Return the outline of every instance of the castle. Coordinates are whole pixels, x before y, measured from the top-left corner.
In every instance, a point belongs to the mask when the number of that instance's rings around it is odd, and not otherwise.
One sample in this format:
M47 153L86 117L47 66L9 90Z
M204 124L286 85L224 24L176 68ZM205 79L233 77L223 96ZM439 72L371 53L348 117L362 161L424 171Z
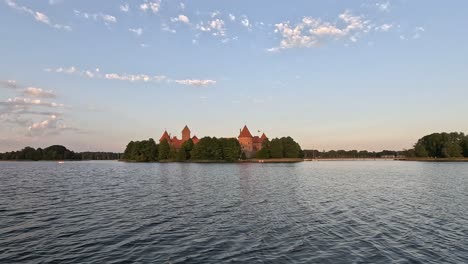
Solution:
M238 140L242 150L249 159L254 156L256 152L262 149L262 145L264 140L268 139L264 133L260 136L252 136L252 135L246 125L240 131L239 135L237 139ZM165 130L159 141L160 143L165 139L169 144L171 146L178 150L180 149L183 143L192 138L193 143L196 144L200 141L196 136L191 137L191 132L187 125L182 131L182 137L183 138L179 139L175 136L171 138L170 134Z

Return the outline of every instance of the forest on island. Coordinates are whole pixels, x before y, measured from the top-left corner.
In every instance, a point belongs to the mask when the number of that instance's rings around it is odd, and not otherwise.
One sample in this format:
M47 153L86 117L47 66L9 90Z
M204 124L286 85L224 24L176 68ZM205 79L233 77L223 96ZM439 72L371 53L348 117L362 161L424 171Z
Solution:
M204 137L196 144L190 139L184 143L178 151L165 140L158 144L152 139L140 141L131 141L125 149L123 159L128 161L145 162L168 161L215 161L234 162L246 159L246 155L242 150L238 140L234 138L226 138ZM261 151L257 152L257 158L263 159L276 158L301 158L303 154L299 144L289 137L286 138L274 139L271 142L267 140L263 143L263 147Z
M372 158L398 157L417 158L468 158L468 135L456 132L448 133L434 133L423 137L417 141L413 148L405 150L399 151L386 150L378 152L372 152L364 150L332 150L328 151L310 150L304 150L304 157L310 159L349 159Z
M0 153L0 160L13 160L22 161L61 160L118 160L120 155L119 153L105 152L81 152L77 153L70 150L63 146L59 145L54 145L43 149L39 148L35 149L31 147L26 147L21 150L17 151L13 151L4 153Z

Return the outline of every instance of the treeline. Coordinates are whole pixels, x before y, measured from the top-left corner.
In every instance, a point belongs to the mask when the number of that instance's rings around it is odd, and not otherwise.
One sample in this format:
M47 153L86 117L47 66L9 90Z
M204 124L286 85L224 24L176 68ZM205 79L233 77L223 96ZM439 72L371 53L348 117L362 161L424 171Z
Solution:
M180 149L175 149L164 139L159 145L152 139L140 141L131 141L127 146L124 153L123 159L128 161L145 162L168 161L216 161L235 162L239 160L246 159L246 155L242 150L238 140L234 138L226 138L204 137L195 145L191 139L183 143ZM271 142L266 140L263 145L263 149L257 153L257 158L265 159L272 158L297 158L302 157L303 153L299 145L292 138L273 139Z
M165 140L158 144L152 139L140 141L131 141L125 149L123 158L128 161L145 162L168 161L184 161L193 160L216 161L222 161L233 162L239 160L241 157L241 148L239 143L236 139L230 138L203 137L195 146L191 138L183 143L180 149L176 149Z
M397 157L401 156L405 156L405 157L410 155L411 150L398 151L386 150L378 152L372 152L364 150L359 151L357 150L348 150L350 151L342 150L332 150L328 151L310 150L304 150L304 158L311 159L317 158L328 159L359 159L378 158Z
M256 153L256 158L260 159L279 158L304 158L304 153L301 148L299 144L290 137L283 137L281 138L275 138L270 141L267 139L263 141L262 145L262 149Z
M60 145L54 145L43 149L39 148L35 149L31 147L26 147L22 150L3 153L0 153L0 160L36 161L47 160L115 160L119 159L119 153L105 152L85 152L77 153L73 151L69 150L65 147Z
M453 133L435 133L425 136L417 141L414 147L414 155L417 157L423 157L446 158L455 158L468 157L468 136L463 133L451 132Z

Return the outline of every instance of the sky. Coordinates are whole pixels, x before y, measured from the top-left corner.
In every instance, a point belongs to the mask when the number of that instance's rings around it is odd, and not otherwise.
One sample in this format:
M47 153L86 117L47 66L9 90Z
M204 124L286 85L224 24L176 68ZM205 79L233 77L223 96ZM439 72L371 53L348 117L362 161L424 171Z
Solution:
M18 150L26 146L39 147L60 144L76 151L123 151L129 140L159 139L165 129L178 137L185 124L198 136L237 137L240 128L247 124L253 134L265 133L269 138L291 136L305 149L396 150L411 148L418 138L433 132L452 131L468 132L467 100L468 96L468 4L467 0L439 1L416 0L372 1L309 0L305 1L229 0L127 0L78 1L64 0L0 0L0 151Z

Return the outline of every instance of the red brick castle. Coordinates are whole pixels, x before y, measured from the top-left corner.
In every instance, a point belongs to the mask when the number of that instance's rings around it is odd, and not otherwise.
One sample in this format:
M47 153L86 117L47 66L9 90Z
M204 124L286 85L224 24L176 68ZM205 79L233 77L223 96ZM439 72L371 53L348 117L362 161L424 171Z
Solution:
M256 152L262 149L262 144L264 140L268 139L264 133L260 136L252 136L252 135L246 125L244 128L240 130L240 133L237 139L238 139L242 150L249 158L254 156ZM167 131L164 132L159 141L160 142L166 139L168 143L177 150L180 149L183 143L192 138L193 143L196 144L200 141L196 136L191 137L191 132L187 125L182 131L182 138L178 140L177 136L172 137Z

